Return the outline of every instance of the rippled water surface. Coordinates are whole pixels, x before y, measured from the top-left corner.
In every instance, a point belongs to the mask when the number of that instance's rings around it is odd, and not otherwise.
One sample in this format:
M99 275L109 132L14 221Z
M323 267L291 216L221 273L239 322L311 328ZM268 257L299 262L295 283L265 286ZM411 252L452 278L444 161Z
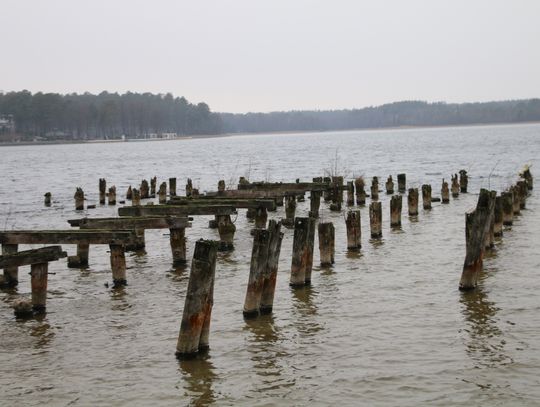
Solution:
M108 246L91 246L89 270L67 269L65 259L50 264L47 315L23 322L14 318L10 304L18 295L30 293L29 266L19 269L20 284L17 289L0 291L0 402L1 406L191 405L423 405L540 405L540 250L540 225L538 191L533 190L525 209L487 257L479 290L463 294L457 290L464 257L464 213L475 205L480 187L502 190L512 184L523 163L533 163L532 174L540 173L540 125L396 130L310 134L245 136L156 142L0 147L0 229L68 229L67 218L115 216L117 208L100 207L77 214L72 197L76 186L84 188L89 204L97 203L99 177L117 186L118 198L123 200L127 187L156 175L159 183L175 175L181 187L189 176L201 190L215 190L219 179L235 183L240 175L254 180L283 181L306 180L336 170L348 176L379 176L383 185L388 175L406 171L408 187L431 183L437 197L442 179L464 167L470 173L469 192L445 205L434 203L431 212L421 210L417 221L408 218L404 201L402 230L389 229L389 198L383 194L383 239L370 241L367 207L362 207L362 250L358 253L347 253L343 214L329 212L326 204L321 204L321 219L333 221L336 227L336 265L322 270L316 249L311 287L303 289L288 288L293 231L285 229L273 315L245 322L242 310L249 270L252 240L244 209L238 212L234 252L219 255L216 271L215 294L209 354L203 359L179 362L174 354L190 269L173 269L167 230L146 231L146 254L128 254L128 286L117 291L104 285L111 281ZM207 228L209 217L196 217L188 234L189 258L198 237L217 239L217 231ZM49 190L53 196L52 208L43 207L43 194ZM297 207L297 215L307 215L308 200ZM284 217L283 207L269 215L271 219ZM63 247L72 255L76 246Z

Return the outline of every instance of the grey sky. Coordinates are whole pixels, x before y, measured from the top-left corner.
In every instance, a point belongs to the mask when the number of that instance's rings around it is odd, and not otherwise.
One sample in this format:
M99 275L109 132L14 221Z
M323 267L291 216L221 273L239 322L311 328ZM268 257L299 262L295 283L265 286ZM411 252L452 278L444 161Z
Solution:
M299 109L332 109L370 106L400 100L418 100L460 102L540 97L540 0L481 1L477 0L398 0L394 1L242 0L143 1L129 0L0 0L0 91L21 90L62 92L107 91L170 92L194 102L206 101L214 111L242 112Z

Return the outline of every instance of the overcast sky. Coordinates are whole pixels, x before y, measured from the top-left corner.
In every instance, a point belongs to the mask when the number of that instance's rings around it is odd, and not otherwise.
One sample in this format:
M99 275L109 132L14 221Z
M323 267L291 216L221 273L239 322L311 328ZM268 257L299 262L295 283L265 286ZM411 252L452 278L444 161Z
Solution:
M0 90L6 91L27 89L33 92L122 92L129 91L162 93L170 92L196 103L204 100L215 111L239 112L302 109L333 109L371 106L401 100L464 102L540 97L540 0L397 0L393 1L329 0L195 0L189 1L87 0L0 0Z

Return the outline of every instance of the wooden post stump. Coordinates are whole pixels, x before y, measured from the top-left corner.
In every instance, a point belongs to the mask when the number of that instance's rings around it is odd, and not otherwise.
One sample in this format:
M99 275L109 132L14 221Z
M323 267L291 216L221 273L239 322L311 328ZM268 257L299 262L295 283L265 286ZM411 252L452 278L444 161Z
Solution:
M528 165L527 164L520 174L520 176L524 178L527 184L527 189L529 190L533 190L533 177L530 170L530 166Z
M157 177L155 175L154 177L150 179L150 194L153 198L155 196L156 192L157 181Z
M321 191L311 191L310 194L310 213L311 213L313 217L317 218L319 217L320 203L321 195Z
M344 191L343 187L344 183L344 177L342 176L336 176L332 177L332 182L334 186L333 199L334 203L339 203L340 209L344 199Z
M167 186L166 182L162 182L160 185L158 193L159 204L165 204L167 201L167 197L166 199L167 193L166 194Z
M31 299L21 298L17 298L13 303L14 315L15 313L16 318L28 318L33 316L33 310L32 303Z
M378 177L374 176L372 180L371 191L371 197L372 201L377 201L379 197L379 188Z
M266 224L268 216L267 209L263 207L260 207L256 209L255 218L255 227L263 229L266 228Z
M422 187L423 210L428 210L432 209L432 205L431 204L432 200L431 195L432 197L432 190L431 185L425 184Z
M260 305L264 283L264 276L268 259L270 234L268 230L264 229L257 229L253 232L254 236L250 267L249 277L243 311L244 318L251 318L259 315Z
M147 180L142 180L140 187L140 198L143 199L148 199L149 197L149 185Z
M254 219L256 216L256 208L247 208L246 214L246 218L249 219Z
M392 176L390 174L386 182L386 193L390 195L392 195L394 192L394 184Z
M193 186L192 181L189 177L187 180L186 188L185 186L186 192L186 197L191 197L193 192Z
M397 175L398 185L398 192L403 193L405 193L407 189L406 188L406 174L402 173Z
M347 246L348 250L359 250L361 247L361 225L360 210L349 210L347 214L346 222L347 238Z
M512 191L508 191L501 194L502 205L503 219L503 225L510 226L513 224L513 202L514 200Z
M172 197L177 195L176 184L176 179L174 176L173 178L169 178L169 195Z
M17 265L12 267L8 267L4 268L4 284L8 286L18 286L18 269ZM5 255L14 254L18 252L18 244L2 244L2 254Z
M218 183L218 195L222 195L225 191L226 187L225 182L224 180L219 180Z
M347 205L350 206L354 206L355 200L354 189L354 185L353 181L348 181L347 184Z
M284 235L280 232L281 227L281 223L270 219L268 229L270 236L269 241L268 260L265 268L263 289L261 297L260 308L260 314L268 314L272 312L274 299L280 253L282 241Z
M296 217L294 223L294 232L293 249L291 267L290 287L299 287L305 285L305 281L308 253L309 255L308 241L310 222L308 217Z
M35 312L44 312L46 308L47 287L48 277L48 263L47 262L43 263L31 264L31 285L32 307Z
M286 218L282 220L282 224L286 227L292 227L294 224L296 205L295 195L286 195L285 208Z
M416 188L410 188L408 191L408 210L409 216L417 216L418 214L418 189Z
M83 268L88 266L89 256L89 249L90 245L86 243L77 243L77 254L74 256L68 256L68 268Z
M46 192L44 195L44 205L48 207L51 206L51 194L50 192Z
M365 185L363 177L358 177L355 179L356 197L356 201L357 205L365 205L366 201Z
M321 266L328 266L334 264L335 246L335 230L334 226L332 222L328 222L324 223L318 223L318 235L320 255L320 260Z
M138 189L134 188L132 190L132 205L135 206L140 206L141 204L141 197L140 192Z
M75 209L78 210L84 210L84 193L82 189L83 188L77 187L74 195L75 203Z
M104 178L100 178L99 181L99 201L100 205L104 205L105 204L106 192L106 181Z
M236 226L232 223L230 215L218 215L218 230L220 238L219 247L219 251L229 251L234 249L234 243L233 245L235 230L236 232Z
M526 181L522 180L523 181L518 181L516 185L517 189L517 193L519 198L520 209L525 209L526 207L526 201L528 193L528 189Z
M449 203L450 201L449 197L450 195L449 186L448 188L448 184L443 178L442 182L441 195L442 203L445 204Z
M458 176L459 175L455 174L451 177L451 193L453 198L457 198L459 195L460 185L458 180Z
M114 185L110 187L108 193L108 205L116 205L116 188Z
M390 206L390 221L391 227L400 227L401 225L402 200L402 195L395 195L391 197Z
M467 171L463 169L459 171L460 177L459 181L460 187L460 192L463 193L467 193L468 184L468 180Z
M132 188L133 187L129 186L126 193L126 200L132 200Z
M501 237L503 234L503 210L502 205L503 199L502 194L501 196L497 196L495 200L494 213L494 236L497 237Z
M372 202L369 207L370 211L369 210L370 216L370 220L371 238L378 238L382 237L382 202Z
M172 252L173 262L173 266L179 266L187 264L185 228L169 228L170 234L170 244Z
M125 250L123 245L115 244L110 244L110 260L113 279L113 284L115 287L127 285L126 274L126 269Z
M181 359L192 357L200 352L205 351L209 348L209 339L211 315L213 304L213 298L215 274L215 269L217 254L217 242L200 240L196 242L190 274L180 330L176 350L176 356Z

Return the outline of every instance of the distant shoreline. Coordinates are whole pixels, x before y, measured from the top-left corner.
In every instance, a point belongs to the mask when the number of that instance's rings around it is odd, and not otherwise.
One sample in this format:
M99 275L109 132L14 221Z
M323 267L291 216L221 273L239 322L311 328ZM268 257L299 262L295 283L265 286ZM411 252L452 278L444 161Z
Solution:
M181 136L173 138L124 139L106 140L95 139L91 140L64 140L42 141L1 142L0 147L23 146L46 145L83 144L129 143L138 142L165 141L176 141L205 138L216 138L240 136L253 136L262 135L285 134L327 133L334 132L340 133L358 131L379 131L396 130L419 129L455 128L472 127L497 127L523 125L540 124L540 121L525 121L521 122L489 123L460 124L452 125L408 126L384 127L326 130L292 130L261 132L245 132L214 134Z

